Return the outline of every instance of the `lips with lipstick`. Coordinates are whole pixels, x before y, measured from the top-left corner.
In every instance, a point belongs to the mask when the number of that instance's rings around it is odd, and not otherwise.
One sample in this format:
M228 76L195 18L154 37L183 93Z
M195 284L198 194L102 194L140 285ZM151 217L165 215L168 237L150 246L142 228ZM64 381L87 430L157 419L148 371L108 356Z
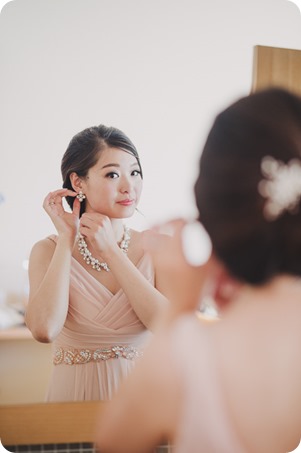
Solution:
M124 199L126 200L121 200L116 203L119 204L123 206L132 206L135 202L135 200L133 199Z

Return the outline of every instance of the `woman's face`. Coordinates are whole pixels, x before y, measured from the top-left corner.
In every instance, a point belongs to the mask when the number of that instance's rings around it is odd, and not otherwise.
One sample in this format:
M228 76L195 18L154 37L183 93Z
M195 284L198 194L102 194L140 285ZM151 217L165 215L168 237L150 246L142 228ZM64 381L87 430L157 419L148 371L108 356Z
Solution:
M131 154L121 149L108 147L100 152L98 161L88 172L87 178L82 181L82 190L86 197L86 212L97 212L105 215L111 218L126 218L131 217L134 213L139 201L142 189L142 178L140 169L136 158Z

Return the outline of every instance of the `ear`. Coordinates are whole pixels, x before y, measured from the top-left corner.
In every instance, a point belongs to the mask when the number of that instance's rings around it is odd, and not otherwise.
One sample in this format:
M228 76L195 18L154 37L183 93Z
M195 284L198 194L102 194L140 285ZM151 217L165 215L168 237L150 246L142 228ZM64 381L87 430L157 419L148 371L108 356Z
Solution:
M228 306L236 297L239 291L243 284L233 277L232 277L222 263L213 257L211 267L211 274L209 279L210 281L209 285L210 291L208 291L220 310L222 310Z
M70 179L71 184L74 191L79 192L81 189L82 191L82 179L76 174L78 173L72 172L69 177Z

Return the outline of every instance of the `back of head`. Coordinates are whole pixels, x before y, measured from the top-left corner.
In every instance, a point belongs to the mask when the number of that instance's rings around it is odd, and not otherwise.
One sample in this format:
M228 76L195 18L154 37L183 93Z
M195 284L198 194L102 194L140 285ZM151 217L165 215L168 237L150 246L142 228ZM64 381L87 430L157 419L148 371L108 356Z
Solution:
M240 280L253 284L261 284L279 273L301 275L301 215L300 202L301 190L295 185L289 187L291 173L297 174L294 180L301 177L301 99L282 89L268 89L242 98L218 115L209 134L200 159L200 173L195 185L195 194L200 219L211 238L215 253L225 265L232 275ZM264 173L263 164L268 158L277 166L285 169L286 181L282 187L292 191L295 203L294 210L288 209L289 203L276 215L267 218L267 204L275 194L264 194L260 188L271 176ZM289 168L293 168L290 174Z

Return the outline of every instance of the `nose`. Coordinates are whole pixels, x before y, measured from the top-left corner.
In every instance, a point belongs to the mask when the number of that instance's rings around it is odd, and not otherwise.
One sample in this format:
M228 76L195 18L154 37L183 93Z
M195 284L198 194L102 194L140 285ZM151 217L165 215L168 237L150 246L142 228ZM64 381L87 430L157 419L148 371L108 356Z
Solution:
M131 180L129 178L125 177L121 179L120 185L120 189L121 193L125 193L130 194L132 190L133 185Z

